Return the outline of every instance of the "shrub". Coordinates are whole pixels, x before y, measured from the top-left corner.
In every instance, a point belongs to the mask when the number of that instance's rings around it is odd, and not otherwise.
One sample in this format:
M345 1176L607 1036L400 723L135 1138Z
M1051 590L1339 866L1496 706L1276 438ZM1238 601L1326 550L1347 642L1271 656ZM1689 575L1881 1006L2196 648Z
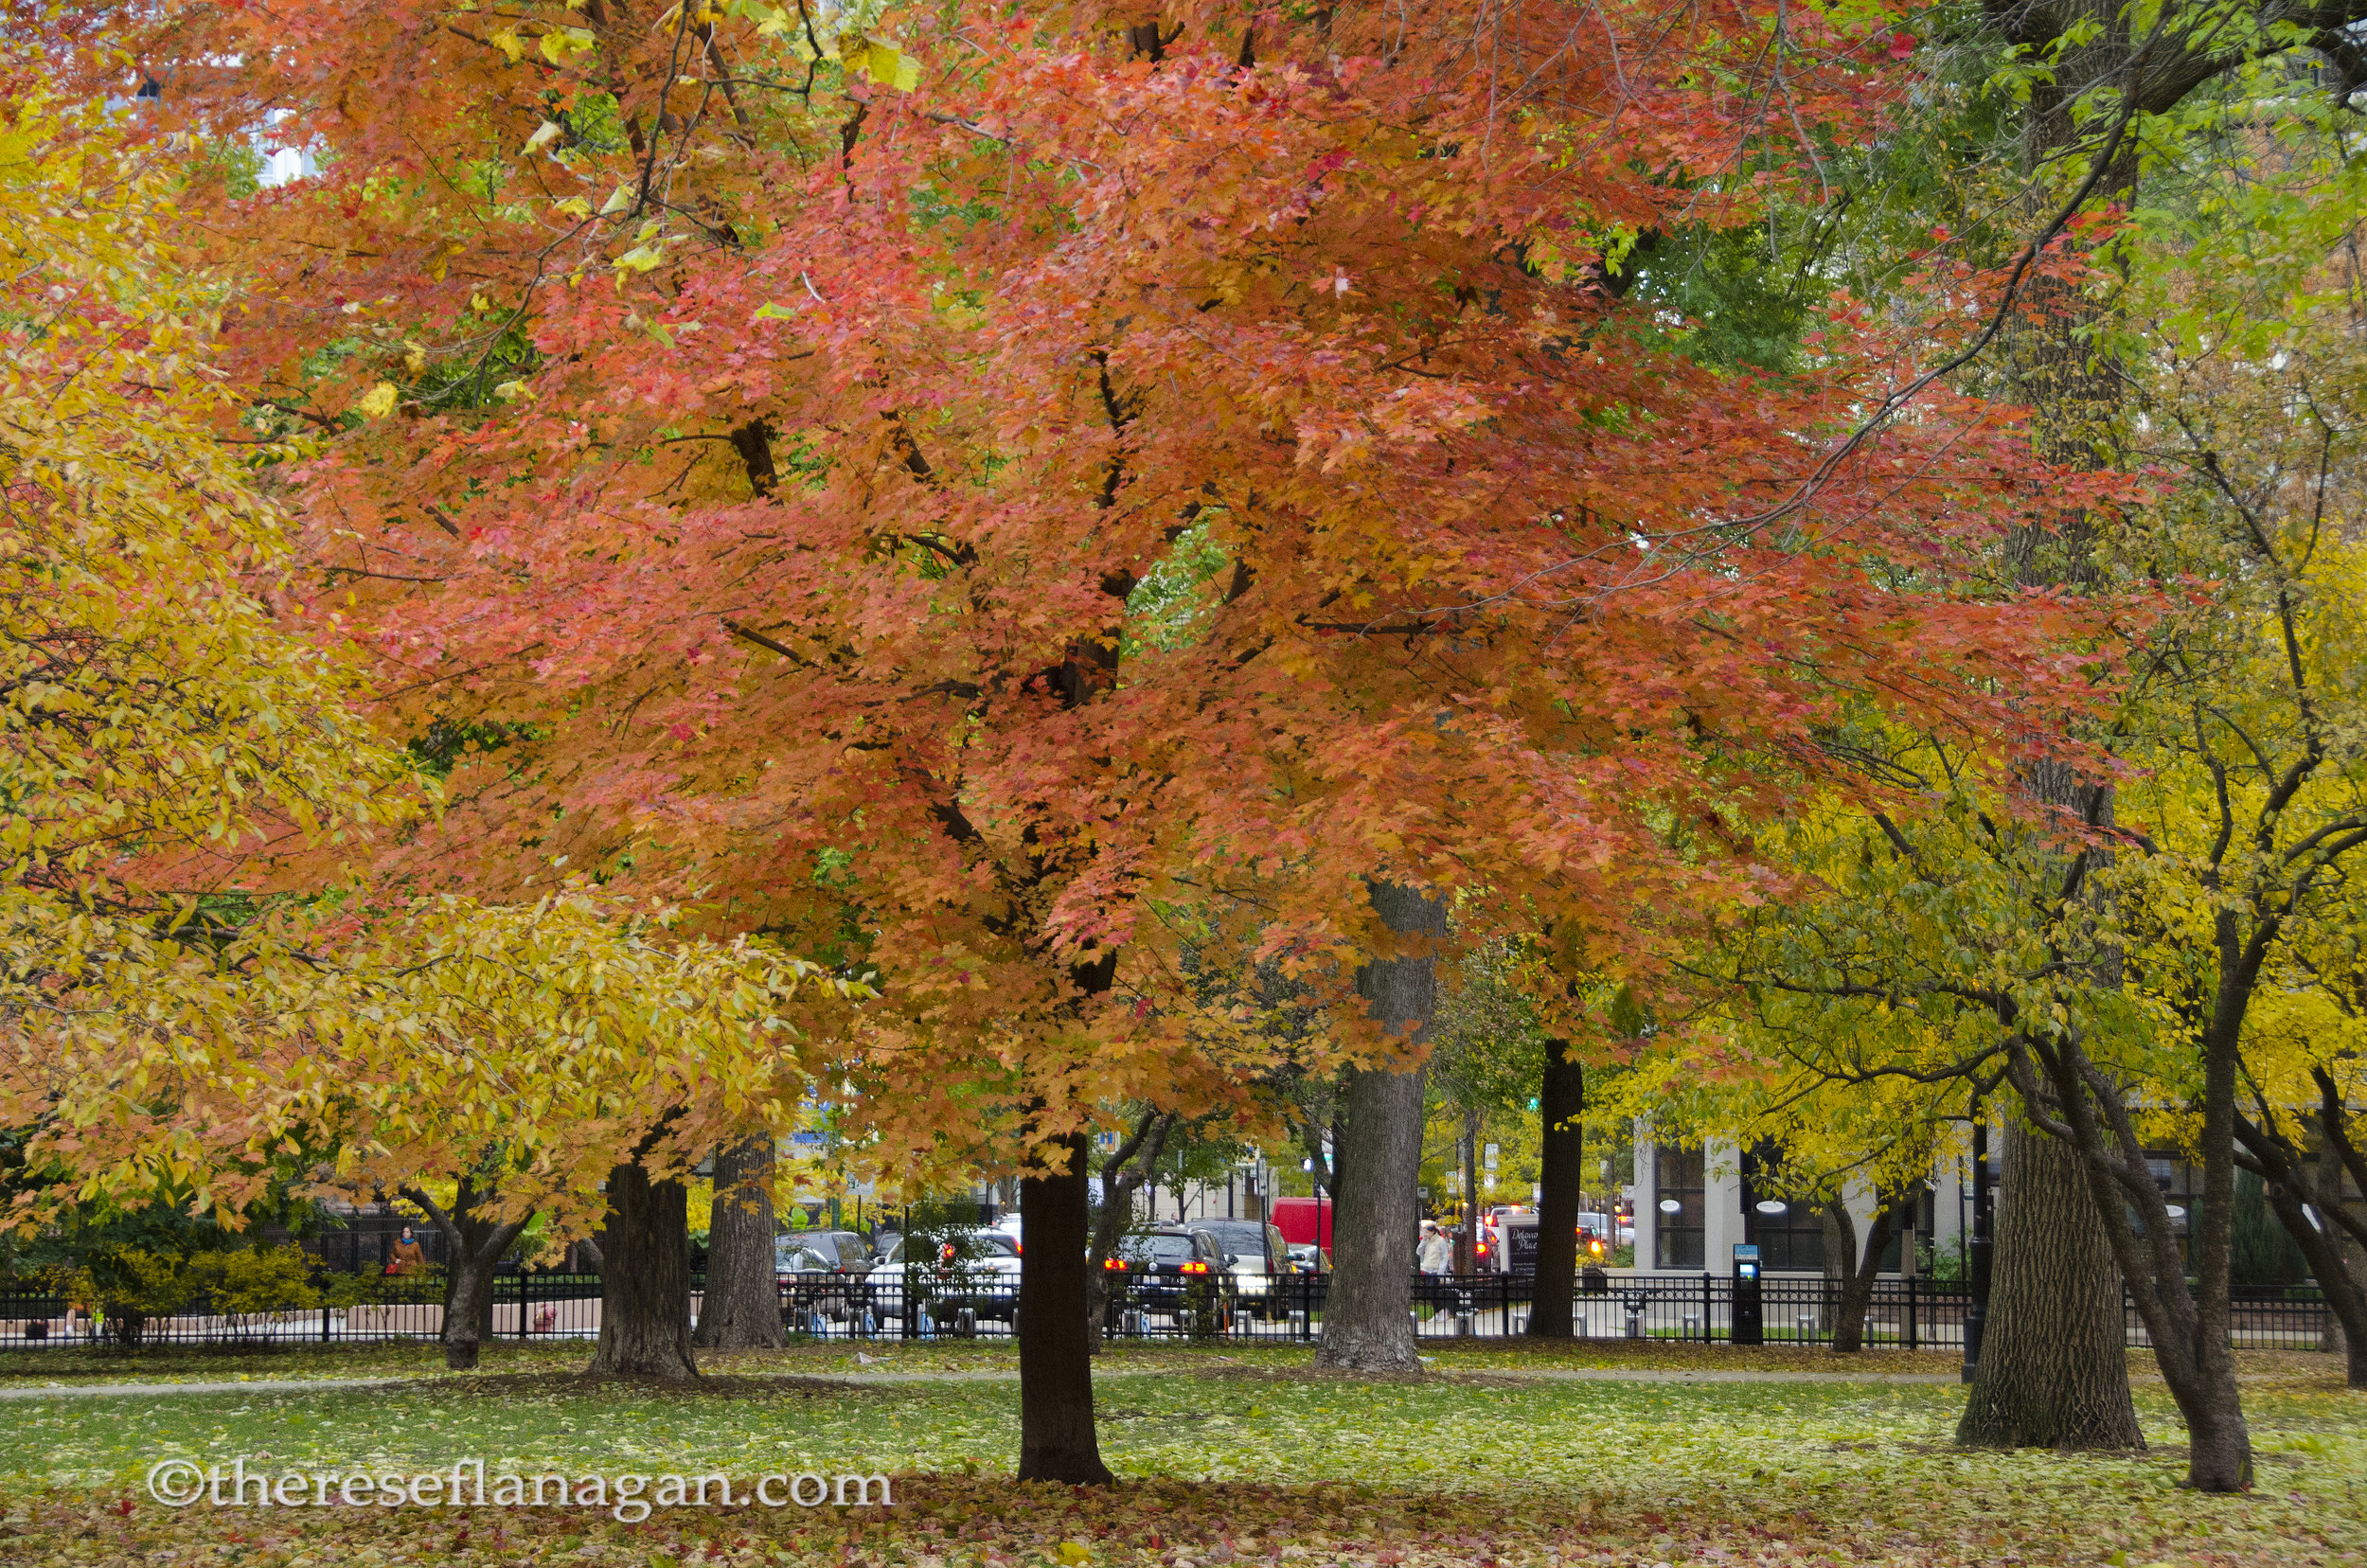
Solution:
M193 1283L209 1293L219 1313L237 1317L319 1307L323 1296L310 1282L311 1258L294 1246L259 1246L240 1251L208 1254L192 1260L187 1271Z
M2261 1178L2251 1171L2237 1171L2232 1239L2231 1280L2235 1286L2257 1287L2291 1286L2306 1276L2306 1264L2294 1241L2268 1204Z

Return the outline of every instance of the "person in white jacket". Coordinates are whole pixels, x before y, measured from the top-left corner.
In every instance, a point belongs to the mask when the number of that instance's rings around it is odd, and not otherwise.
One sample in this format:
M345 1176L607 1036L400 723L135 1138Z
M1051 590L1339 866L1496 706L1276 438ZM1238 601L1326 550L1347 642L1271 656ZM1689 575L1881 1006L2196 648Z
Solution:
M1451 1271L1453 1247L1451 1240L1434 1221L1424 1221L1422 1226L1422 1236L1417 1251L1417 1265L1423 1274L1431 1275L1445 1275Z

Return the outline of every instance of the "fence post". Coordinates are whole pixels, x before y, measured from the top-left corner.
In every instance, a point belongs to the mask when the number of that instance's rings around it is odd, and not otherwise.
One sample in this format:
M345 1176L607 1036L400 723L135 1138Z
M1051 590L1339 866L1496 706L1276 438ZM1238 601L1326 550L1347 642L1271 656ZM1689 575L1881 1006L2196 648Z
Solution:
M1918 1348L1918 1329L1916 1314L1916 1277L1912 1272L1904 1276L1905 1295L1902 1327L1903 1348L1913 1350Z
M325 1302L322 1308L321 1333L322 1343L327 1344L331 1340L331 1322L330 1315L331 1310Z

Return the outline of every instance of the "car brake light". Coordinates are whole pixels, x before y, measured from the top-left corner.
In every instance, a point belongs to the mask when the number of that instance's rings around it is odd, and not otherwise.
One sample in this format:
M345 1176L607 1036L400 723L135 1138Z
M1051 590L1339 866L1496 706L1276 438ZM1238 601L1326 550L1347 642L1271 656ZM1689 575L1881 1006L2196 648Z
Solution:
M1128 1268L1128 1264L1121 1258L1112 1257L1105 1260L1104 1267L1106 1271L1123 1272Z
M1203 1262L1191 1261L1181 1264L1181 1272L1187 1274L1205 1274L1208 1271L1208 1265Z

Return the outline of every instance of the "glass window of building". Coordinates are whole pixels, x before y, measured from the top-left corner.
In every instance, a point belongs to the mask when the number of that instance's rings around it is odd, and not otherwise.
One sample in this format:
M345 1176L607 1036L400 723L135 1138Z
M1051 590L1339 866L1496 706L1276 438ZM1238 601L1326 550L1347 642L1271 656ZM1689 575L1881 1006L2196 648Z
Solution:
M1704 1259L1704 1163L1702 1150L1662 1147L1655 1150L1655 1184L1658 1211L1655 1215L1655 1267L1700 1269Z
M1774 1163L1770 1149L1745 1151L1740 1164L1744 1241L1757 1245L1763 1272L1822 1272L1826 1262L1823 1220L1815 1204L1759 1190L1755 1178L1760 1170Z

